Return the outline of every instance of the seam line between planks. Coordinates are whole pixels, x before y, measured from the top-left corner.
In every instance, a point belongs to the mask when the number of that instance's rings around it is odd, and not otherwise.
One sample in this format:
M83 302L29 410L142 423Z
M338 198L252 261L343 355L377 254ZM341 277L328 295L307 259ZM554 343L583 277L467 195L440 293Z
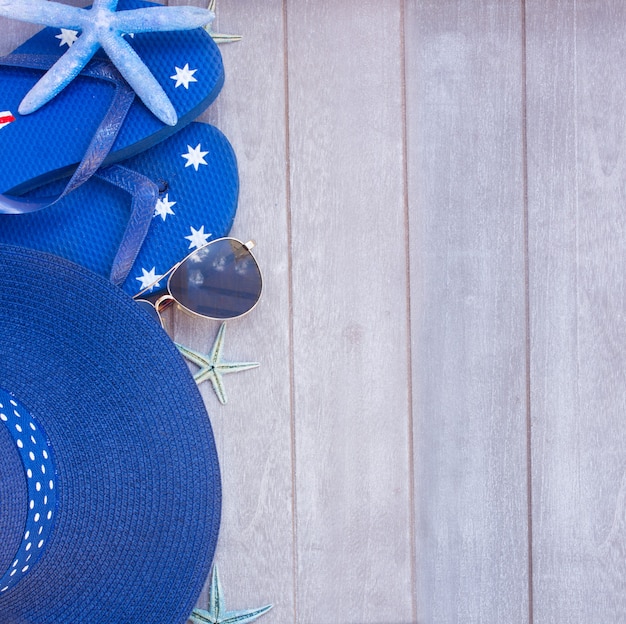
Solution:
M529 249L529 207L528 193L529 189L528 172L528 130L527 107L527 39L526 0L521 0L522 38L522 80L521 89L522 111L522 161L524 253L524 292L525 354L526 408L526 444L527 520L528 596L528 618L529 624L534 624L533 566L533 507L532 484L532 441L531 396L531 333L530 310L530 272Z
M283 37L283 56L285 140L285 187L288 259L287 259L289 318L289 340L290 412L290 443L291 447L292 519L293 589L293 612L294 624L298 623L298 549L297 530L296 441L294 353L293 274L293 261L292 256L293 248L291 208L290 124L289 57L288 17L287 0L282 0Z

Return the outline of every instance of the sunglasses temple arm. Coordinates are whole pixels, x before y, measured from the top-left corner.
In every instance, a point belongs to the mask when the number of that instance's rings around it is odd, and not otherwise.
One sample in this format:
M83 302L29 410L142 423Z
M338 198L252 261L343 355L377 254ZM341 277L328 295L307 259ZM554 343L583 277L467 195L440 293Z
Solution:
M144 288L139 292L133 296L133 299L139 299L143 295L148 292L152 290L156 284L157 284L161 281L170 276L172 272L178 268L182 262L182 261L176 264L167 271L166 273L162 275L156 280L151 284Z

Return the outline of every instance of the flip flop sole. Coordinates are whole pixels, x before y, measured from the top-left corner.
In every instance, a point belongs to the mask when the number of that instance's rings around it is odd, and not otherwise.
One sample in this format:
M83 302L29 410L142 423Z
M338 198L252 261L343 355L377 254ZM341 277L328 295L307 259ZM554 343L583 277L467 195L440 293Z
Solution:
M120 164L156 183L160 190L159 199L144 243L122 288L129 294L135 295L146 281L146 274L161 275L191 252L196 244L229 234L236 211L239 185L236 158L229 142L217 128L203 123L192 123L167 140ZM50 252L82 265L107 278L129 220L130 195L94 175L90 180L58 202L42 211L21 215L3 215L0 219L0 242ZM65 181L57 181L29 194L35 196L51 195L61 189Z
M5 66L0 68L0 157L4 164L0 171L0 192L18 195L50 181L70 174L83 157L95 132L111 103L115 87L110 83L81 75L52 100L34 113L23 116L17 113L18 106L24 96L43 74L38 70ZM205 29L195 30L137 34L126 38L161 85L177 112L179 120L176 126L167 126L161 122L136 98L103 165L112 164L145 150L179 130L201 114L217 96L223 84L224 74L220 51ZM59 56L68 49L58 37L61 29L45 28L16 49L13 53ZM176 85L176 68L183 69L187 64L196 80ZM139 0L120 0L119 10L145 7L153 4ZM96 58L107 58L100 49Z

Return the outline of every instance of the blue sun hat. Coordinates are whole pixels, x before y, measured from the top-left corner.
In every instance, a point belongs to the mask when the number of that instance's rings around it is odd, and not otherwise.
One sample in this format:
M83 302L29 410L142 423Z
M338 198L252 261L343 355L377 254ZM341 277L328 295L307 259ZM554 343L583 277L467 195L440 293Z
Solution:
M4 624L114 624L142 622L185 624L209 572L218 534L221 498L219 467L211 426L195 383L169 337L120 289L86 269L53 255L11 246L0 246L0 338L3 350L0 359L0 621Z

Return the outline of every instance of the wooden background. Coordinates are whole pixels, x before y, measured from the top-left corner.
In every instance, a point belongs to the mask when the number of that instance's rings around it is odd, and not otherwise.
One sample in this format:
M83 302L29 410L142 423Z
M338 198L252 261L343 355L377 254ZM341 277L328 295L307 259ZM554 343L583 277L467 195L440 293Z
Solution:
M229 610L275 604L262 623L335 624L626 623L626 244L626 4L620 0L220 0L216 29L243 35L242 42L221 47L228 77L220 98L202 118L218 126L232 142L240 163L241 197L233 235L255 239L266 280L265 298L252 315L228 324L226 358L261 361L261 368L226 377L229 405L220 407L208 383L202 389L216 434L223 474L224 508L217 558ZM174 338L197 349L209 349L218 325L176 316ZM2 51L7 52L32 31L31 27L3 21Z

